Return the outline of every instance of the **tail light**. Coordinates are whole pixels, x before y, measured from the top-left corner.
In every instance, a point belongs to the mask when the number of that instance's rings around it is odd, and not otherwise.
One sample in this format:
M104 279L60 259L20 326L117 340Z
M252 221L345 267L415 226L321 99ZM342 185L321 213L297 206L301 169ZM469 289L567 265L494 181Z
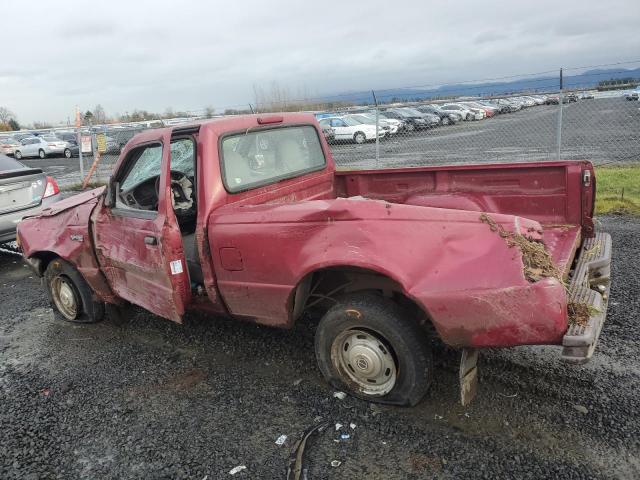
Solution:
M44 198L50 197L59 193L60 191L57 183L52 177L48 176L46 178L46 185L43 197Z

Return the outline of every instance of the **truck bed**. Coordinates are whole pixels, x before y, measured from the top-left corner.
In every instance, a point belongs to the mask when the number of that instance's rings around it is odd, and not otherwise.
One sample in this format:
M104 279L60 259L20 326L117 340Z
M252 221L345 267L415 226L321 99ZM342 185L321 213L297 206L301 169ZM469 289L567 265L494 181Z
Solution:
M583 238L592 232L591 212L592 194L591 189L584 189L582 183L583 170L591 168L584 162L547 162L532 164L508 164L411 168L336 172L336 191L338 196L352 197L357 196L397 203L514 215L538 221L544 228L543 241L554 260L566 277Z

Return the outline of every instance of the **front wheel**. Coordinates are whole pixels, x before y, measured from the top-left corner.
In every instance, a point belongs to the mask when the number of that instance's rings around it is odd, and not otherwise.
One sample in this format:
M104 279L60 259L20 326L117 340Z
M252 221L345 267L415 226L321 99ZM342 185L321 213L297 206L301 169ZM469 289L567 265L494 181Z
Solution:
M44 159L46 158L46 154L44 150L42 149L40 149L38 153L38 155L40 159Z
M354 139L355 143L360 144L362 144L366 142L366 135L362 132L358 132L354 135Z
M57 257L49 263L44 275L45 282L49 299L56 315L67 321L79 323L93 323L102 320L104 313L104 304L96 300L90 286L86 282L79 272L73 266Z
M15 151L14 154L15 159L19 160L23 158L23 157L20 151Z
M72 154L71 150L67 148L67 149L64 150L64 157L68 159L72 158Z
M450 119L447 117L443 117L442 120L442 125L449 125L450 123Z
M370 292L346 295L327 312L320 322L315 337L315 350L319 367L328 382L336 389L347 391L352 395L368 401L406 406L417 404L427 392L433 376L433 368L430 345L426 335L409 313L391 300Z

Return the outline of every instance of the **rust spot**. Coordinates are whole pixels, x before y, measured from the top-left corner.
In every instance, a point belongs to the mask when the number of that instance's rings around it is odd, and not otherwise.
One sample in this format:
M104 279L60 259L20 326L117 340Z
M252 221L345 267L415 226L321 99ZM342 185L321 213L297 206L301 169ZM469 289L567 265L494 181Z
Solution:
M345 312L348 316L358 318L356 319L360 319L362 316L361 312L357 311L359 310L352 309L349 309L345 310Z

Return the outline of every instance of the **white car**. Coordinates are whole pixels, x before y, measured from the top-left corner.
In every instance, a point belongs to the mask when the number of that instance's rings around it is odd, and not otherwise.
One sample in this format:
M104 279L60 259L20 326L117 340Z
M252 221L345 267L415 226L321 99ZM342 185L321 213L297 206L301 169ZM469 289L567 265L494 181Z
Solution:
M374 140L376 137L376 125L363 124L353 119L346 117L328 117L320 120L319 122L322 127L332 127L335 133L335 140L350 141L354 141L355 143L362 144L370 140ZM378 138L384 137L384 131L378 131Z
M43 159L51 155L63 155L65 150L68 146L68 143L54 136L47 135L42 137L28 137L21 140L19 145L14 150L14 155L16 159L31 157L38 157Z
M400 122L396 120L392 121L378 117L378 124L381 131L383 130L386 134L392 135L397 133L399 126ZM371 125L375 125L376 120L375 118L375 114L359 113L357 114L351 114L347 117L352 118L361 123Z
M475 112L471 109L463 105L457 104L446 104L439 107L440 109L449 112L454 112L460 114L464 120L481 120L484 116L484 111L482 114Z
M0 153L9 156L13 156L16 148L20 145L20 142L10 137L6 138L7 137L0 139Z

